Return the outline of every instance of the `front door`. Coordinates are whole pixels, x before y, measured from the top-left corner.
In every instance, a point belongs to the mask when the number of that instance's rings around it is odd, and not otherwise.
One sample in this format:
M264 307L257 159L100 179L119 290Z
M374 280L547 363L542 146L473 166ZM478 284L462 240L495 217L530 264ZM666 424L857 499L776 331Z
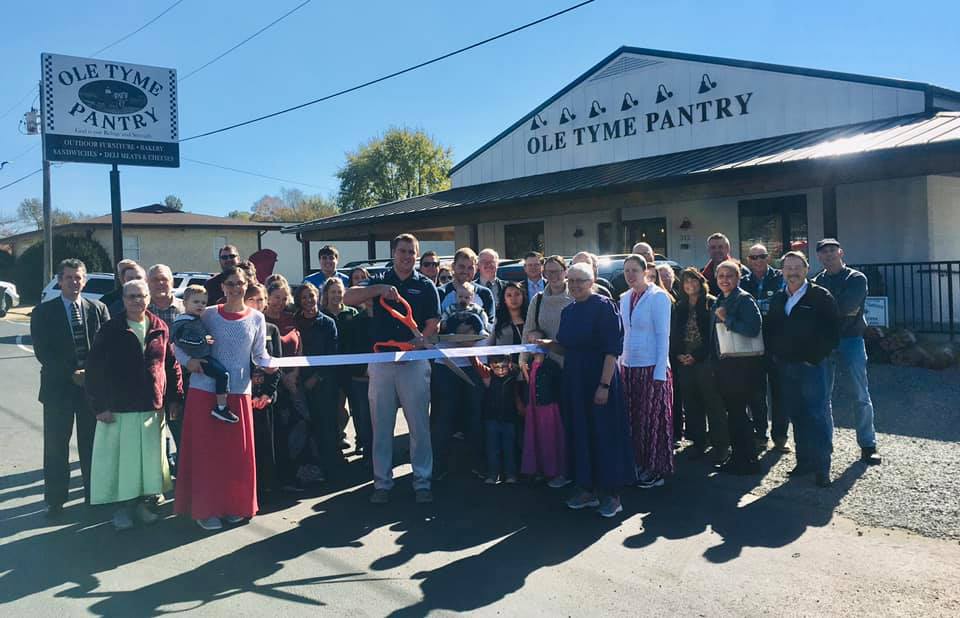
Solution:
M645 242L651 245L655 254L667 256L666 218L652 218L623 222L627 229L627 244L626 251L630 251L633 245L639 242Z
M758 243L765 245L772 258L777 261L785 253L794 249L808 253L808 238L806 196L801 195L779 197L739 201L739 234L740 240L739 257L743 258L747 255L751 246Z

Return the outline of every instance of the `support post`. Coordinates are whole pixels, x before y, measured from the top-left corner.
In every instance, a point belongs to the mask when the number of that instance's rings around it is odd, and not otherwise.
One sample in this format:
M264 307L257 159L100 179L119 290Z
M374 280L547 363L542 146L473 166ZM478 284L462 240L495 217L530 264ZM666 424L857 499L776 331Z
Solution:
M470 223L468 227L469 231L469 247L478 253L480 251L479 242L479 237L478 224L474 223Z
M377 259L376 250L376 236L373 234L368 234L367 239L367 246L368 260L373 261Z
M297 233L296 238L301 244L302 275L301 279L304 279L312 273L311 265L310 246L310 241L304 237L303 233Z
M50 162L44 157L42 164L43 175L42 186L43 243L43 279L42 284L44 288L53 276L53 227L52 223Z
M112 219L113 245L113 262L114 268L123 258L122 222L121 207L120 180L117 164L113 164L110 174L111 209Z

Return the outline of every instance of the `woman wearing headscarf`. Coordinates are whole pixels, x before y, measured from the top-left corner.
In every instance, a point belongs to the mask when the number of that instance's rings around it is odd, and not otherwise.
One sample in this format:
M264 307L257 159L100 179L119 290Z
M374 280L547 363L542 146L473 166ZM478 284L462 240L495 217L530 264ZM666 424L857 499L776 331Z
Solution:
M172 488L162 433L163 407L165 403L182 400L181 369L174 356L166 324L146 310L150 300L148 286L144 280L132 280L122 286L123 311L104 324L93 343L87 357L85 386L97 419L91 466L91 504L116 504L112 525L118 530L131 529L134 517L147 524L154 523L159 517L148 508L155 496Z
M623 331L617 306L612 300L594 293L594 276L589 264L576 264L567 273L567 283L574 302L563 309L555 341L543 340L539 342L564 356L562 383L563 399L569 407L570 431L567 438L572 447L574 479L579 491L565 503L573 510L598 507L599 514L604 517L613 517L622 510L619 493L623 487L636 482L635 458L630 441L629 421L624 405L622 387L617 360L623 350Z
M673 473L673 391L672 374L669 361L669 342L672 299L662 288L649 282L646 276L647 264L642 256L634 254L624 259L624 275L629 288L620 298L620 312L624 333L624 350L620 360L623 370L625 404L631 421L633 445L638 473L638 486L643 489L664 485L664 477Z

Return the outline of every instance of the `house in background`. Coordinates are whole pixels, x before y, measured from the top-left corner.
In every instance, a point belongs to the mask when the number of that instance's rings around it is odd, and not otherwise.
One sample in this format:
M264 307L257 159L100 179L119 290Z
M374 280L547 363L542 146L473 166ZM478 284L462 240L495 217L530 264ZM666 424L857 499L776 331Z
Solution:
M279 230L289 224L285 223L245 221L239 219L196 214L172 209L159 203L121 212L123 232L123 257L133 259L147 267L162 262L175 271L196 271L215 272L219 270L218 249L226 244L236 245L241 255L246 257L263 248L271 248L289 261L291 250L266 245L263 241L265 233ZM54 227L55 234L83 236L97 240L110 254L112 245L112 223L110 214ZM0 239L0 245L4 245L17 258L30 246L42 240L42 231L36 230ZM299 260L298 246L293 244L293 263L297 264ZM301 272L283 273L297 281Z

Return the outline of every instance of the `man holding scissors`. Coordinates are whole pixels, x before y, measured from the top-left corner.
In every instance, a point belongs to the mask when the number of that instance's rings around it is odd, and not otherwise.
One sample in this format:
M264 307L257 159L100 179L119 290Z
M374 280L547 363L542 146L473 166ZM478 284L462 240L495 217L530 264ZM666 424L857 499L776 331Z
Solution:
M410 453L413 472L413 487L417 503L432 503L431 482L433 463L429 418L431 362L424 360L392 363L373 363L369 365L369 396L373 430L374 491L370 498L371 503L382 504L389 502L389 492L393 486L393 440L397 409L402 406L410 437ZM343 303L356 306L377 297L390 301L406 300L410 307L412 316L419 328L422 337L417 338L409 326L392 316L377 302L373 302L372 334L376 342L408 342L417 347L425 347L427 338L437 334L440 314L439 297L434 283L415 270L419 248L418 240L412 234L401 234L391 242L393 267L368 279L365 286L350 287L345 293ZM395 309L403 310L397 302L391 302Z

